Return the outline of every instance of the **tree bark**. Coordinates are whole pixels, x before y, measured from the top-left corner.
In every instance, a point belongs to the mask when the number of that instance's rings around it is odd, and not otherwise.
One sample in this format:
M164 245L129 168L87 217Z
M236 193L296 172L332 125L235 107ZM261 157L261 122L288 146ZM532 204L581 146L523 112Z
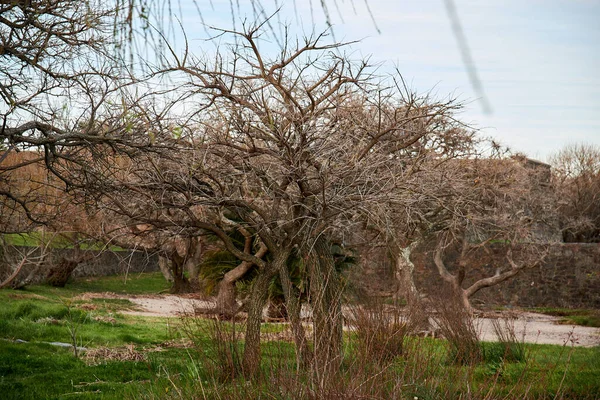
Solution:
M61 258L58 263L49 270L46 278L46 282L50 285L56 287L64 287L66 284L72 273L77 267L79 264L79 262L74 260L68 260L64 258Z
M159 255L158 260L158 264L161 271L165 279L169 282L174 282L174 278L172 273L169 259L165 257Z
M46 280L51 286L60 287L64 287L71 276L72 272L82 263L90 260L95 256L90 252L82 251L78 246L73 250L73 254L66 257L61 257L57 264L53 265L48 272Z
M249 378L255 376L260 366L261 359L260 344L260 335L263 309L268 298L268 288L271 281L279 268L271 263L267 263L264 268L260 269L258 275L253 283L246 325L246 330L243 360L243 372L245 376Z
M218 312L224 319L230 319L234 317L238 309L238 305L236 299L236 294L235 283L245 275L255 264L247 261L243 261L233 269L227 272L219 283L218 288L218 292L216 302ZM255 257L262 258L267 252L267 247L263 245L261 246L255 255ZM247 252L251 251L248 247Z
M189 293L192 289L189 281L184 273L184 264L185 262L184 257L182 257L177 254L171 254L170 260L171 264L171 270L173 277L173 285L171 289L171 293Z
M314 333L313 340L314 346L313 367L319 386L325 385L327 379L332 379L341 365L342 359L342 336L343 318L341 308L341 300L342 290L329 243L326 239L319 237L315 242L309 258L310 302L313 312Z
M188 275L190 290L193 291L198 291L200 287L199 279L200 267L200 262L204 251L204 247L200 238L190 238L188 246L187 253L185 257L184 270Z
M199 268L200 262L203 252L203 247L200 238L194 237L192 238L180 238L174 241L174 243L165 250L166 256L169 260L170 274L173 278L173 285L170 292L177 293L185 293L199 291Z
M415 267L410 258L413 250L417 247L418 243L414 242L409 245L410 246L404 247L397 246L397 251L395 255L395 277L398 284L398 289L394 297L398 299L399 295L403 294L409 306L417 305L420 299L419 296L418 291L414 282L414 271Z
M301 309L300 293L294 287L290 277L289 271L286 263L279 263L279 275L283 290L288 317L290 321L293 336L295 344L296 358L296 365L298 369L310 366L310 356L305 331L301 323L300 315ZM289 251L284 255L289 258Z
M465 261L463 258L466 252L464 243L459 262L460 263L457 275L455 275L449 272L443 260L443 250L444 248L441 242L437 245L434 255L434 262L442 279L452 286L451 287L455 294L460 300L465 309L470 313L472 313L472 308L469 299L469 294L463 289L461 285L466 274L465 270L466 266Z
M235 282L238 280L227 277L227 273L224 278L218 283L218 291L216 299L216 309L219 316L223 319L232 319L238 311L238 304L236 300ZM249 264L243 261L236 269L242 266L242 264ZM247 271L251 265L250 263L246 269Z

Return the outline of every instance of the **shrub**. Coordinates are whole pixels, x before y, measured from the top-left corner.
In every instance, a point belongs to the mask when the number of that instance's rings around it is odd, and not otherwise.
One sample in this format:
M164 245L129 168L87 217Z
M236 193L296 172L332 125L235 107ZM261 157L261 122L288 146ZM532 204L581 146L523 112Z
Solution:
M361 360L371 360L377 363L383 364L391 362L395 358L402 355L404 351L404 342L408 334L415 330L416 314L405 309L405 313L398 307L386 305L379 301L369 301L361 305L352 306L349 322L350 326L356 334L356 350Z
M473 365L483 361L483 354L474 321L470 312L463 305L458 295L451 291L447 291L432 299L432 304L436 313L438 326L443 336L447 339L449 346L448 358L451 363L456 363L462 365Z

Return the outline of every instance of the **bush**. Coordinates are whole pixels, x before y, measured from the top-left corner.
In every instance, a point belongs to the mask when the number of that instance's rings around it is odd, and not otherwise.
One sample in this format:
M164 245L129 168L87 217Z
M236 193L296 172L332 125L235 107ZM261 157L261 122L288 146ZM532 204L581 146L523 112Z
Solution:
M356 350L360 359L373 361L382 364L389 363L404 353L404 342L407 335L412 332L417 318L410 312L403 313L398 307L386 305L378 301L370 301L363 305L357 305L352 308L349 324L356 334Z
M447 339L449 346L448 358L450 362L462 365L475 365L483 360L483 354L474 321L470 312L465 308L457 295L451 292L442 293L437 297L433 298L432 304L437 315L436 319L440 330L443 336Z

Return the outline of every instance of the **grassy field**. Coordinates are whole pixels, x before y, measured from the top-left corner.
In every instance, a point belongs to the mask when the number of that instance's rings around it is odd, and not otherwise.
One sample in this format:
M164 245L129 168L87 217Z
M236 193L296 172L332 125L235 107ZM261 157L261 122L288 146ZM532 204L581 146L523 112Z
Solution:
M600 310L582 309L552 308L534 308L533 311L544 314L562 317L562 323L594 327L600 327Z
M451 362L445 341L426 338L410 338L406 340L403 354L382 367L357 353L353 334L346 337L346 358L334 385L325 393L307 384L311 379L293 370L293 346L286 341L272 340L264 343L262 377L250 383L235 375L241 343L226 343L225 349L211 340L215 323L201 319L186 320L128 315L123 312L136 306L124 299L96 299L81 294L88 292L107 292L141 294L156 294L168 288L160 273L133 275L126 281L121 276L75 281L63 289L35 285L19 291L0 290L0 395L2 399L55 399L221 398L225 399L264 398L270 399L323 398L329 392L329 398L398 398L415 399L476 398L600 398L600 348L574 348L546 345L525 345L526 357L517 362L505 361L502 349L495 344L484 343L485 361L474 365L457 365ZM89 350L75 356L72 348L54 346L47 342L75 343ZM277 335L282 325L265 325L267 333ZM231 333L232 325L223 325L226 331Z
M64 234L43 234L39 232L30 232L28 233L22 233L2 234L0 238L5 245L29 247L38 247L47 245L50 249L59 248L65 248L70 249L74 248L74 244L75 240L69 237L69 232L65 232ZM78 244L82 250L99 250L120 251L124 251L126 250L118 246L108 245L98 242L91 242L84 241Z

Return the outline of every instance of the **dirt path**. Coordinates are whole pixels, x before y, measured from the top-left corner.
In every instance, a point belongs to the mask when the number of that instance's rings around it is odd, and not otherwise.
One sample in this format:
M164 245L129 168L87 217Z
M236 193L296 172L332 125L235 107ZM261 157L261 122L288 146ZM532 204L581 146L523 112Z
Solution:
M560 324L561 318L542 314L520 311L498 315L501 317L508 317L514 324L515 332L519 340L524 336L524 341L529 343L546 344L552 344L573 346L592 347L600 345L600 328L596 328L565 324ZM496 336L492 324L493 318L479 318L477 321L481 339L485 341L496 341ZM512 319L513 315L517 318Z
M589 347L600 346L600 328L559 324L560 318L541 314L519 311L512 311L508 313L502 313L498 312L491 316L477 318L476 323L481 339L485 341L494 341L496 338L492 324L493 319L506 318L513 321L516 333L518 338L524 337L525 341L529 343L548 344ZM211 309L215 307L214 302L196 298L192 295L185 296L167 295L145 296L128 296L124 295L89 293L84 297L93 298L114 298L127 299L137 306L138 310L124 311L125 314L145 316L176 317L186 314L190 314L199 309Z
M194 314L195 310L212 309L215 307L215 303L211 301L202 300L191 297L186 297L171 295L163 295L165 296L147 297L125 297L139 307L140 311L128 311L124 313L135 315L148 316L154 316L173 317L188 314Z

